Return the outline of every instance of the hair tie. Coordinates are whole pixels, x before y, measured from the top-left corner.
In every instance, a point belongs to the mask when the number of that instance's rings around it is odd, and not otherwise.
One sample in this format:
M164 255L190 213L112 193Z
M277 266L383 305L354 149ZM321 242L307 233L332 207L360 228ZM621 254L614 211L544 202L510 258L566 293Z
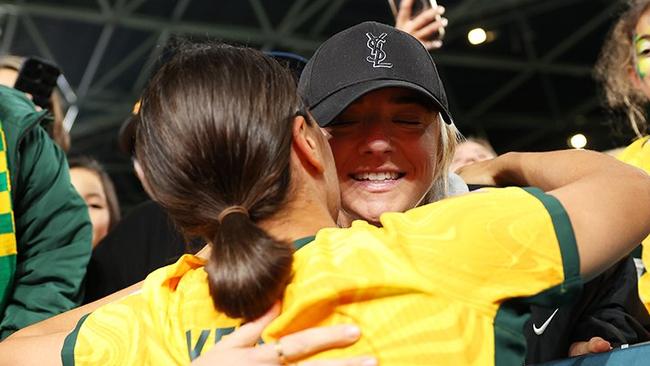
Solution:
M242 206L234 205L232 206L227 207L223 210L222 210L220 214L218 215L217 220L218 220L220 224L222 221L227 215L235 213L239 213L244 215L249 218L249 213L247 209Z

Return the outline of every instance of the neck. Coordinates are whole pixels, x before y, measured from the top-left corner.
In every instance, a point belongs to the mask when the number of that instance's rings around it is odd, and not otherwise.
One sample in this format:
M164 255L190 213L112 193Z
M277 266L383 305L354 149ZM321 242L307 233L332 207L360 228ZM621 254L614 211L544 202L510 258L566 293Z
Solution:
M301 193L297 192L281 211L269 218L258 223L259 226L272 236L276 238L292 242L298 239L314 235L322 228L333 227L337 226L327 206L326 202L316 199L321 192L314 192L310 195L304 189Z
M283 210L272 217L257 224L270 235L276 238L290 242L306 237L315 235L320 229L328 227L336 227L337 225L329 212L326 204L319 204L312 198L307 198L300 200L292 200L290 204L287 204ZM205 260L209 260L211 253L211 245L207 244L194 255Z

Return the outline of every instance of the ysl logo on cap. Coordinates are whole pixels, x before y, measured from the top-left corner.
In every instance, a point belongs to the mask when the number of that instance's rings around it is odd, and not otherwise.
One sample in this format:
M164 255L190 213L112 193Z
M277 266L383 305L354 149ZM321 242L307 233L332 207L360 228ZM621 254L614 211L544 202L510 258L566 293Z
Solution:
M367 46L370 50L370 56L366 57L366 60L372 64L374 68L392 68L394 64L387 62L383 62L386 58L386 54L383 50L384 43L385 45L387 33L381 33L378 37L370 33L366 33L367 38L368 36Z

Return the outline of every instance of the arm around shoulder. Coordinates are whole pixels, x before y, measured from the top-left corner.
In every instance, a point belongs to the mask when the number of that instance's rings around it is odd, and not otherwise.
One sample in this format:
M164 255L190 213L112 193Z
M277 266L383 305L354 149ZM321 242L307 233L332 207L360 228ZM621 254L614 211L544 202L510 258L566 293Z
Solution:
M599 273L631 251L635 247L650 233L650 177L641 170L620 162L610 156L592 151L578 150L565 150L543 153L508 153L489 161L478 163L461 170L460 175L469 183L494 184L500 186L514 185L521 186L534 186L540 188L558 199L568 214L576 239L580 260L580 271L583 276L591 277Z

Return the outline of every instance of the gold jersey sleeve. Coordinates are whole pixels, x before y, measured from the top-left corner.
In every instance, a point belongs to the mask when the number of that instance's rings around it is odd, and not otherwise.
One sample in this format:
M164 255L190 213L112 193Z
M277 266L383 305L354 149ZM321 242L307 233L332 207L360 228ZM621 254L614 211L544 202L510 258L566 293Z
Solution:
M239 326L240 320L232 319L214 310L207 283L207 275L203 268L204 260L186 254L174 264L155 271L145 279L142 290L117 301L103 306L81 319L74 331L67 336L61 354L63 365L183 365L188 364L205 350Z
M316 357L339 357L368 354L378 355L380 365L462 365L523 364L524 339L521 334L528 304L555 305L576 292L582 284L574 235L567 214L556 199L537 190L507 188L476 192L418 208L405 213L386 214L381 217L382 229L363 222L355 222L350 229L329 229L319 231L315 242L296 252L296 277L286 290L283 313L267 330L267 336L273 339L311 326L342 323L355 323L361 325L362 339L350 348L329 351Z
M635 141L624 150L621 153L618 157L618 159L629 164L641 169L650 174L650 143L648 143L650 137L645 137ZM638 285L639 297L646 308L650 313L650 274L646 271L639 279ZM647 237L642 243L643 247L642 254L642 260L646 269L650 268L650 237Z
M370 354L378 358L381 365L505 365L522 364L525 347L522 330L527 304L556 304L570 295L581 285L577 252L568 217L557 200L539 191L508 188L474 193L425 206L407 212L382 215L382 229L360 221L345 229L322 229L315 237L295 242L294 277L286 289L281 316L272 322L263 335L264 341L271 342L284 335L315 326L348 323L358 324L362 330L362 338L351 347L325 352L313 358L333 358ZM150 365L187 364L236 328L241 321L228 318L213 308L202 260L185 255L177 263L154 272L146 279L142 292L101 308L86 317L67 338L61 354L65 365Z

